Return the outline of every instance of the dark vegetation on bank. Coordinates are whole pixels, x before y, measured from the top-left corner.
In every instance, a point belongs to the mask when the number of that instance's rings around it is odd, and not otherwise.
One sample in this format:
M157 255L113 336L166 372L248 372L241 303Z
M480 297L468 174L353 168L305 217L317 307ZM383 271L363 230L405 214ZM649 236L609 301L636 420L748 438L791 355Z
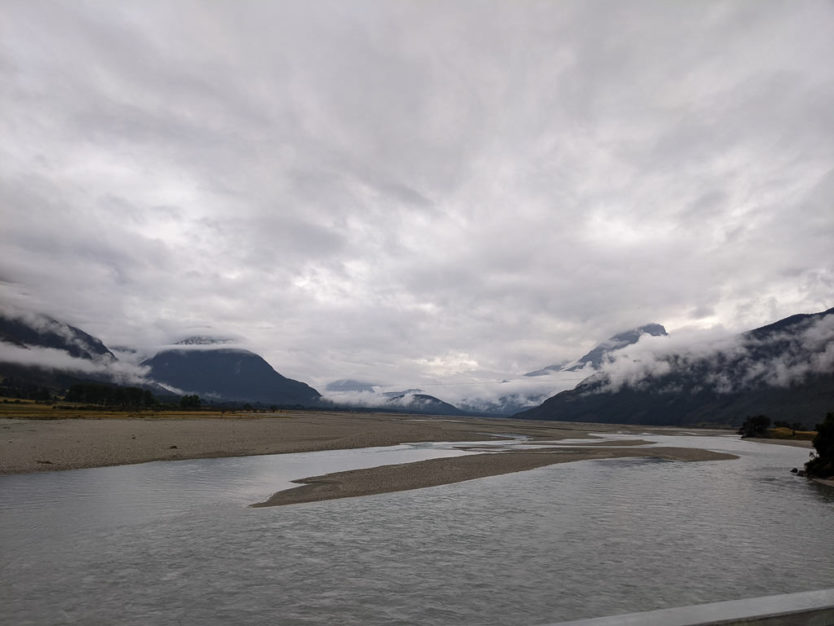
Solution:
M829 412L823 422L817 425L817 433L813 440L813 444L817 454L805 464L805 471L808 476L823 478L830 478L834 476L834 412Z
M220 401L207 401L196 394L188 394L180 396L173 394L157 395L144 388L96 382L79 382L70 385L67 389L60 391L44 387L0 384L0 395L3 404L22 404L27 401L48 405L57 410L118 411L228 411L274 412L280 409L302 409L302 405L266 405L259 403Z
M737 431L744 438L749 437L779 439L802 440L812 440L816 433L814 430L810 430L801 422L789 422L782 420L777 420L772 423L770 417L763 415L748 416Z
M764 415L751 416L746 419L738 431L742 438L750 437L761 438L811 440L815 451L811 453L812 457L805 465L804 474L809 477L824 478L834 477L834 412L829 412L823 422L816 425L816 431L801 430L802 425L798 423L789 424L782 421L776 421L771 428L771 419Z

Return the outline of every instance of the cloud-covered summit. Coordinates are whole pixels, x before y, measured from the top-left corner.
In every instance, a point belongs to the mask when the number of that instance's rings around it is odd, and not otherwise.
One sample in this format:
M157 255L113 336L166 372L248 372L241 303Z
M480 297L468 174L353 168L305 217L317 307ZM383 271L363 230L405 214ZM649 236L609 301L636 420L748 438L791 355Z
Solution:
M669 337L645 336L638 342L611 353L598 371L571 390L556 394L538 407L519 414L523 417L581 421L597 421L627 423L740 423L745 416L760 413L813 425L834 401L834 308L815 314L800 314L745 333L685 342Z
M643 335L658 336L667 336L665 327L656 323L651 323L639 327L618 333L600 344L574 362L568 361L548 366L539 370L526 373L525 376L531 377L542 376L561 371L575 372L587 369L599 369L608 358L611 353L638 342Z
M0 305L0 367L4 376L19 377L22 370L34 368L43 372L64 372L127 383L131 383L143 380L146 369L129 363L122 362L97 338L76 327L46 315Z
M809 376L820 374L834 374L834 309L816 314L800 314L767 326L737 335L679 343L649 336L636 343L611 353L601 366L601 371L594 379L604 381L603 389L616 392L623 387L642 388L670 374L685 372L699 376L700 384L719 393L731 393L764 386L785 387L804 382Z

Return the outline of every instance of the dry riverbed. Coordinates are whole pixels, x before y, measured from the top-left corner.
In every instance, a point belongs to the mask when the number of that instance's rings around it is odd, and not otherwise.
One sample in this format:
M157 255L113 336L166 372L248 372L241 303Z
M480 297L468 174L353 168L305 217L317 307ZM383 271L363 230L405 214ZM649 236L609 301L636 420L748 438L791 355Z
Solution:
M153 461L284 453L394 445L413 442L470 442L521 435L540 442L556 442L566 439L587 439L587 444L573 442L572 447L480 454L346 472L304 479L302 486L278 494L260 506L364 495L438 485L524 470L574 460L640 456L682 460L711 460L733 457L700 450L677 448L636 448L653 434L693 434L683 429L499 419L456 418L394 414L371 414L313 411L284 411L271 414L249 414L233 413L206 418L193 415L162 416L151 414L129 417L117 414L83 419L23 419L12 416L0 418L0 474L62 470ZM619 433L635 435L615 448L592 437L591 433ZM700 434L726 434L726 431L696 431Z

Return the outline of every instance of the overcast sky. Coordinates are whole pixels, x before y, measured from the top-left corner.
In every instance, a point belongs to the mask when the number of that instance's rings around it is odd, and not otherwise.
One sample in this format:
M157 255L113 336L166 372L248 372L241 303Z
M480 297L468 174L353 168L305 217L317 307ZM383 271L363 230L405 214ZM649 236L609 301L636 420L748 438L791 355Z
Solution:
M497 380L578 356L613 333L651 321L673 332L746 330L795 313L834 307L834 2L669 2L473 2L407 1L227 2L57 2L4 0L0 22L0 295L6 303L55 315L113 344L152 346L195 333L229 335L247 342L283 374L321 387L339 377L426 388L450 382Z

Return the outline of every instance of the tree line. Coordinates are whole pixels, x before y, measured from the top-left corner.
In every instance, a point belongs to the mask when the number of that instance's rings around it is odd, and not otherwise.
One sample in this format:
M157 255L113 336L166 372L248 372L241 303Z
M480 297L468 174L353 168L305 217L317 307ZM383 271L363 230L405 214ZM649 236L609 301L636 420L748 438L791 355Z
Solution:
M816 452L811 453L812 457L805 465L805 474L812 477L827 478L834 476L834 412L829 412L823 422L816 425L816 434L811 442ZM771 424L770 418L764 415L758 415L747 417L738 432L743 437L769 437L768 430ZM795 431L802 428L802 424L776 421L773 426L789 428Z
M96 383L79 383L71 386L64 397L64 401L124 408L151 408L157 404L156 400L149 390L133 387L119 386Z
M142 409L157 408L166 404L161 403L149 390L133 387L86 382L72 385L64 396L64 401L124 409ZM195 394L180 396L178 403L179 408L187 410L197 410L201 408L202 404L201 398Z

